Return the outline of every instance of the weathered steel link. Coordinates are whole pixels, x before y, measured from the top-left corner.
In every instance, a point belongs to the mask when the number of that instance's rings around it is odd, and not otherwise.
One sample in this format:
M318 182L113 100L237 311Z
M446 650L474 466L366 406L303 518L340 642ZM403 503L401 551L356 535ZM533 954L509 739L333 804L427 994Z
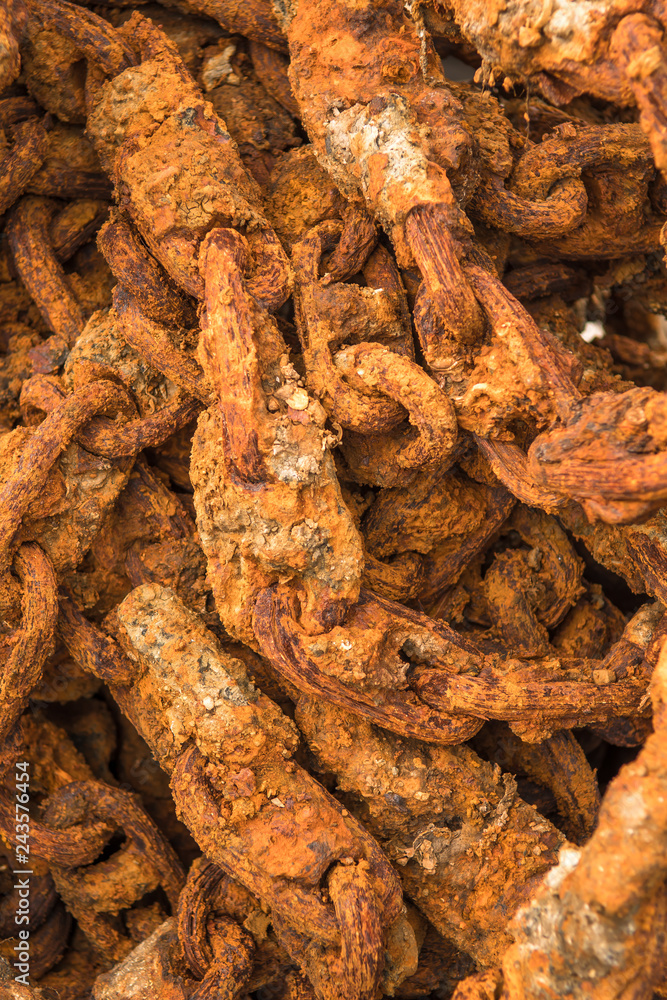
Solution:
M244 289L242 269L245 250L243 238L231 230L215 230L204 244L202 266L208 294L199 351L206 376L218 401L200 422L194 444L192 470L202 545L212 567L212 585L221 616L230 633L252 645L252 606L259 590L286 573L299 577L303 590L302 614L316 622L334 620L357 595L362 552L348 511L338 499L339 490L329 449L323 408L300 387L297 373L285 362L284 343L273 320ZM249 533L238 518L244 509L251 517L271 520L264 529L273 542L267 547L264 534ZM234 540L237 556L229 563L215 552L226 536ZM211 463L206 442L214 435L222 441L220 450ZM271 391L273 405L269 407L264 384ZM278 514L277 522L271 512L272 506ZM327 520L319 518L326 508Z
M544 739L552 732L574 726L576 717L587 717L592 723L642 711L650 667L645 660L645 648L653 633L655 612L641 610L637 621L651 623L647 633L628 623L628 641L619 640L620 661L627 660L634 666L627 676L617 667L615 646L602 662L560 659L551 655L522 661L486 653L444 624L368 593L348 616L346 623L324 635L308 636L295 621L294 597L284 587L265 591L256 603L255 626L262 650L292 685L311 696L322 696L397 733L447 745L458 743L477 732L483 719L505 719L529 741ZM616 681L605 686L596 682L594 670L606 678L608 669Z
M0 680L0 703L2 710L0 721L0 740L4 743L15 726L33 691L39 684L44 663L53 642L57 617L57 585L52 563L42 549L34 542L26 542L19 547L14 558L14 565L22 586L22 620L16 632L5 642L6 656Z
M179 900L178 929L180 942L188 965L193 975L201 984L199 988L204 995L214 990L254 988L273 978L272 965L284 970L290 963L289 957L276 942L274 934L265 927L260 933L251 929L267 919L258 900L232 879L217 865L202 858L193 864Z
M375 946L375 963L381 962L382 939L388 927L401 918L401 896L394 877L380 850L359 824L303 770L290 760L297 741L294 727L267 698L249 687L241 662L225 656L197 619L168 590L149 585L138 589L118 608L118 636L126 652L139 659L142 672L129 689L113 686L114 696L143 734L166 769L172 772L172 787L178 808L209 858L268 905L286 929L277 933L289 951L294 934L302 943L294 958L320 978L325 996L343 996L334 976L339 964L348 984L358 957L351 937L338 958L342 934L333 910L322 901L316 887L333 862L344 856L365 862L384 928ZM157 731L154 726L166 706L163 690L160 712L152 694L152 674L156 669L164 678L174 648L141 636L135 624L145 616L146 608L166 640L178 621L190 633L190 654L184 661L181 640L176 639L182 666L169 676L171 712L176 711L184 682L195 685L204 699L199 717L190 720L197 746L189 746L189 732L174 733L164 726ZM330 847L310 840L322 816L326 816ZM255 751L238 753L236 733L255 733ZM267 854L262 845L265 827L279 840ZM286 853L294 835L300 847L286 864ZM232 803L245 799L251 808L242 815ZM199 676L202 655L210 663L207 676ZM183 668L192 671L189 683L184 680ZM221 708L215 708L214 691Z
M173 912L177 909L178 897L184 881L183 870L172 849L131 794L94 782L72 782L50 798L45 814L46 821L53 819L61 830L82 819L84 815L91 816L114 829L122 831L125 841L121 849L108 858L82 868L51 863L51 870L58 893L76 918L79 925L98 950L116 961L131 949L131 944L116 924L114 917L160 885L164 890ZM112 899L109 893L109 883L117 887Z
M14 128L14 149L0 160L0 214L4 213L23 193L35 173L39 170L47 148L47 134L43 123L35 120L29 120L17 124Z
M327 325L323 317L324 310L336 304L337 286L325 281L331 272L326 273L324 280L320 280L318 272L324 251L342 232L341 224L332 220L321 224L313 230L294 248L293 256L298 294L298 324L310 386L332 417L347 428L366 433L390 430L404 420L405 412L401 405L388 399L380 399L354 388L342 377L333 360L331 342L334 332ZM359 301L350 303L362 322L367 312L366 325L371 335L382 336L382 314L376 306L377 319L371 312L372 305L359 296ZM343 295L358 297L353 287L348 293L341 288L338 297L343 302ZM393 317L389 314L386 318L389 322Z
M63 400L30 435L16 457L10 474L6 476L0 495L2 514L0 518L0 551L7 566L9 547L31 502L37 499L58 457L84 424L101 412L117 412L127 407L127 394L116 384L106 381L100 381L84 387Z
M136 299L138 306L145 315L157 323L180 326L193 317L183 298L170 283L164 271L143 245L129 223L120 216L113 216L102 228L98 236L98 245L121 288Z
M51 212L56 207L41 199L30 197L22 200L13 210L9 230L9 237L14 263L19 274L51 330L65 345L70 346L76 340L84 325L83 313L66 281L63 269L54 252L48 237L48 228Z
M100 66L105 72L116 74L136 62L133 51L102 17L74 3L69 3L64 0L25 0L30 16L40 25L52 27L55 31L72 40L83 55Z

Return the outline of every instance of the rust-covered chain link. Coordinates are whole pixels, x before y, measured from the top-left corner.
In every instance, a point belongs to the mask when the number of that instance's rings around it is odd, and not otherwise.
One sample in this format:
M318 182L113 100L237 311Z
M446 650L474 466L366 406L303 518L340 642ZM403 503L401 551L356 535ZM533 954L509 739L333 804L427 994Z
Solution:
M0 724L0 740L5 744L21 715L33 690L39 683L44 663L53 642L58 613L57 585L52 563L39 545L33 542L26 542L19 547L14 558L14 566L22 586L21 603L22 617L16 630L5 639L5 657L0 685L0 704L2 708L2 716ZM4 751L0 759L3 772L11 766Z
M32 850L36 857L48 863L57 892L97 950L114 961L123 957L133 945L119 927L117 914L161 885L174 913L183 881L183 871L172 849L129 793L93 782L72 782L51 796L33 840ZM94 864L98 856L113 830L121 830L125 842L120 850ZM106 831L106 836L91 844L86 842L96 825ZM11 823L2 805L3 835L11 838ZM114 897L110 899L109 882L116 886Z
M242 663L223 652L197 618L167 589L145 584L118 607L115 629L125 656L107 646L107 656L118 657L120 682L114 681L112 668L104 673L119 705L146 739L160 763L169 772L176 806L210 859L269 906L278 940L328 996L346 995L337 980L340 975L363 997L373 997L383 969L387 933L410 933L402 914L401 890L380 849L351 815L291 759L298 739L293 725L267 697L258 693L248 681ZM101 642L92 626L70 614L67 640L73 653L85 662L82 648L99 648ZM334 877L340 863L359 868L351 885ZM188 697L194 713L185 729L174 725ZM369 924L365 943L373 946L369 953L360 947L358 915L363 913L362 928ZM136 665L132 682L125 680L128 660ZM142 621L153 620L151 634L142 635ZM242 749L237 744L241 734L252 750ZM348 895L355 918L345 915ZM327 887L333 903L323 901L322 890ZM329 843L317 838L326 830Z
M503 956L500 968L463 981L454 995L459 1000L483 1000L493 991L510 1000L516 997L538 997L546 989L555 994L568 988L566 984L579 980L599 992L619 995L639 976L632 956L634 944L641 948L649 977L656 978L661 949L654 932L665 918L664 860L665 816L658 808L638 814L632 805L654 792L656 804L664 804L665 654L661 656L652 680L656 730L646 742L637 759L616 778L605 799L595 832L582 850L562 849L558 865L552 869L530 904L517 913L512 926L513 941ZM621 838L627 852L627 867L621 877L611 862ZM566 938L564 928L581 928L573 938ZM587 967L583 976L575 970L582 961Z

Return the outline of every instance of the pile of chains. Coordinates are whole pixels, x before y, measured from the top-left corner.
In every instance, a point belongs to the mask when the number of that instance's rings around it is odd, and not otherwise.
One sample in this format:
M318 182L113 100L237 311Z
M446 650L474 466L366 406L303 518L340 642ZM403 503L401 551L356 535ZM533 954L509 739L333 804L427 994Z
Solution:
M667 14L655 0L273 0L81 0L3 0L0 9L0 992L1 1000L558 1000L647 1000L667 994L667 488Z

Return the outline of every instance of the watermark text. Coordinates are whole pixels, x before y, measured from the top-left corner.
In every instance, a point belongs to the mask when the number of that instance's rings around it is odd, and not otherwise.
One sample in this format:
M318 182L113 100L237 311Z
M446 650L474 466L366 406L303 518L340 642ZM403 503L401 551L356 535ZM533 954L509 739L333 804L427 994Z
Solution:
M15 957L13 964L16 970L15 981L25 986L29 986L30 962L30 876L34 873L30 867L30 786L29 763L18 761L15 766L16 798L15 805L15 852L14 885L17 901L15 913L15 922L17 930L15 936L18 942L14 947Z

